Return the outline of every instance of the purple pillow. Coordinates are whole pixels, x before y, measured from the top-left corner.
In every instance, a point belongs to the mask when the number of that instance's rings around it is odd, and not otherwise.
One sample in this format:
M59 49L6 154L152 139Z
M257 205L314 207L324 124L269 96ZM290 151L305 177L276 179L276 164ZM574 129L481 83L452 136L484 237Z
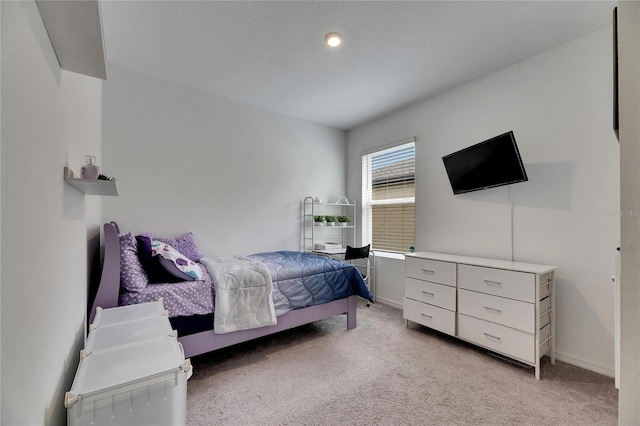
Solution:
M155 236L151 233L144 233L140 236L145 236L153 240L159 241L169 245L176 249L180 253L194 262L199 262L203 255L200 253L194 238L192 232L188 232L174 238L170 237L163 237Z
M119 234L120 248L120 277L121 287L130 292L139 292L145 288L149 282L148 277L138 257L137 241L131 233Z
M151 240L149 237L142 235L135 236L138 244L138 256L143 267L148 277L149 283L173 283L182 281L193 280L193 278L189 277L182 273L179 275L175 273L175 265L165 265L164 259L159 256L153 256L151 246Z

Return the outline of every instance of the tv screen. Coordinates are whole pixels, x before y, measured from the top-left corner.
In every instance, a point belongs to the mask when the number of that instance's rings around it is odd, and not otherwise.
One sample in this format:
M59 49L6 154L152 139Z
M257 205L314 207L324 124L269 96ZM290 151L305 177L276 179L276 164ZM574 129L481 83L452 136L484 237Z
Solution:
M528 180L515 139L513 131L503 134L453 153L443 157L443 162L451 184L454 194L458 194L526 181Z

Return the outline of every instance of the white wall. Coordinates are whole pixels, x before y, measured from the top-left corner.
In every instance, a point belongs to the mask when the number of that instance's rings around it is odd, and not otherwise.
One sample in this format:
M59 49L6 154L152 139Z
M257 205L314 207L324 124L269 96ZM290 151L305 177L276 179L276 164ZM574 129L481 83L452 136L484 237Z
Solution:
M345 133L341 131L279 114L111 66L108 80L103 85L103 149L105 173L117 177L120 197L103 200L103 217L105 221L116 220L123 231L136 233L148 231L163 235L174 235L191 230L201 250L206 256L222 256L272 250L299 250L301 238L301 202L306 195L317 195L327 199L343 195L345 188Z
M639 165L640 151L640 123L638 119L640 115L640 1L619 2L618 12L619 20L619 83L621 174L621 210L628 213L621 217L622 238L621 243L621 334L619 416L619 425L640 424L640 249L640 169Z
M619 148L611 127L612 71L611 27L599 31L348 132L348 193L360 194L360 158L362 151L416 136L416 250L511 259L513 237L513 258L518 261L557 265L557 351L560 359L611 375L614 367L612 286L613 252L619 244L618 207L619 197L618 168ZM514 131L530 182L457 196L453 195L440 158L445 155L509 130ZM402 303L404 279L399 274L394 278L378 279L378 294L387 294L393 303ZM513 236L511 232L510 190L513 194Z
M2 226L0 226L0 309L2 308ZM0 120L0 176L2 176L2 120ZM2 186L0 183L0 224L2 224ZM2 7L0 7L0 46L2 46ZM2 73L0 73L0 111L2 111ZM2 366L2 339L0 336L0 366ZM2 398L0 398L0 420L2 420ZM0 388L2 388L2 369L0 369ZM0 311L0 330L2 330L2 312Z
M100 221L100 198L85 197L63 181L63 168L66 164L79 171L85 154L100 154L101 120L101 85L99 80L60 70L49 40L34 2L1 2L2 38L1 202L2 206L1 275L2 292L1 317L2 424L10 425L65 424L64 393L70 389L84 339L87 286L87 248L91 233L95 234Z
M1 300L2 278L2 270L1 266L2 262L1 247L1 240L2 242L1 233L1 225L0 227L0 330L2 329L1 322L1 308L2 304ZM1 134L2 132L2 125L0 119L0 177L1 175L1 162L2 140ZM2 42L2 23L1 25L2 19L2 9L0 6L0 46L2 45L1 40ZM2 364L2 347L1 342L2 340L0 336L0 367ZM0 111L2 110L1 93L2 93L1 86L1 72L0 75ZM1 183L0 186L0 225L1 223L1 204L2 200L1 193ZM2 418L2 398L0 398L0 421ZM2 381L1 368L0 370L0 389Z

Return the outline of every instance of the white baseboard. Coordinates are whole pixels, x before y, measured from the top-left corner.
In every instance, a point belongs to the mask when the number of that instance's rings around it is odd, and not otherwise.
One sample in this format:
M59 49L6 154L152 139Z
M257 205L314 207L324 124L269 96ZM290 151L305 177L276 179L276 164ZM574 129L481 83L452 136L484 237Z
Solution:
M387 305L396 308L403 310L403 304L390 299L388 299L383 297L377 296L375 300L376 300L376 303L379 303Z
M615 368L607 365L605 365L588 360L575 355L556 351L556 359L569 364L591 371L613 378L615 375Z

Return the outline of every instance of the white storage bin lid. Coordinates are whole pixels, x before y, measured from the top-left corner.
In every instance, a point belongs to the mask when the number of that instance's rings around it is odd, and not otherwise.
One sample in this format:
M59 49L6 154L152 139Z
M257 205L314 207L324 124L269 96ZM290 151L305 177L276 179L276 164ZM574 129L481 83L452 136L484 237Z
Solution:
M86 351L93 352L102 350L118 346L140 343L150 339L175 335L167 318L163 316L159 316L155 315L137 320L109 325L101 325L96 328L92 328L88 336L85 348Z
M167 311L164 309L162 301L144 303L97 310L92 326L94 327L99 326L110 325L135 321L148 317L159 316L167 316Z
M65 404L68 408L78 401L90 402L169 380L177 381L177 375L183 372L189 374L191 370L190 360L185 360L182 350L175 337L164 337L136 344L117 347L85 355L81 360L70 391L66 396Z

